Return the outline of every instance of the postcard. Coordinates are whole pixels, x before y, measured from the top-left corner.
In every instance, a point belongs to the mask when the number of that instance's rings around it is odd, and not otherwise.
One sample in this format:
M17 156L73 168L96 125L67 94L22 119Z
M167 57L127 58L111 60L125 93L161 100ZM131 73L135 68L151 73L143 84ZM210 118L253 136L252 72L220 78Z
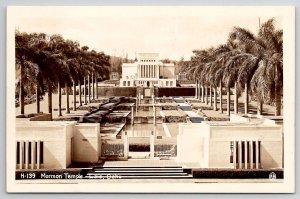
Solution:
M38 192L63 193L89 192L94 193L293 193L295 189L295 8L291 6L149 6L8 6L7 11L7 126L7 192L14 193Z

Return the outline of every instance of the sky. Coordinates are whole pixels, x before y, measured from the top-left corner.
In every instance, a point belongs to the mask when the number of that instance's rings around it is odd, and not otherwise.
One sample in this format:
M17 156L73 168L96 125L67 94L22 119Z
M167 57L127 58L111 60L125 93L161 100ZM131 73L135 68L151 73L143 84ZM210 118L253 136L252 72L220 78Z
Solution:
M74 40L79 42L81 46L86 45L93 49L104 52L110 55L134 58L136 53L143 52L154 52L159 53L161 59L166 58L173 60L178 60L182 58L189 61L193 50L207 48L219 45L225 43L234 26L243 27L257 34L260 19L261 24L274 16L277 28L282 28L282 17L273 9L256 9L197 7L13 7L9 12L10 21L7 23L13 23L16 29L22 32L42 32L49 35L56 34L60 34L66 39Z

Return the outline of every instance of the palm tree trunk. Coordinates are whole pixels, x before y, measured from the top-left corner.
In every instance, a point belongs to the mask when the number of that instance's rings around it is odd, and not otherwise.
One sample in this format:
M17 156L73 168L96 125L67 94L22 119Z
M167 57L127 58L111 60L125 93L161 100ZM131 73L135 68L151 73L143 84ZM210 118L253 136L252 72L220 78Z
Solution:
M204 90L204 86L202 84L201 88L201 92L202 94L201 98L201 102L204 103L204 95L205 97Z
M208 104L208 88L209 87L205 86L205 103Z
M24 88L22 77L22 76L23 75L21 71L20 84L20 91L19 95L20 109L20 114L24 114L25 103ZM22 66L21 67L22 69Z
M95 74L95 81L96 85L95 90L96 88L95 93L96 93L96 97L98 100L98 81L97 74Z
M234 98L234 114L238 114L238 99L237 86L237 82L234 83L234 89L235 87L234 91L235 89L234 93L235 91Z
M227 87L227 115L230 116L230 87Z
M195 98L198 99L198 80L196 78L195 91Z
M248 96L248 84L246 81L245 86L245 97L244 108L244 112L246 116L248 113L248 105L249 101Z
M223 106L222 99L223 101L222 97L223 99L222 94L222 81L220 81L220 113L223 113Z
M91 103L91 90L90 79L90 75L88 75L88 103Z
M209 95L210 98L210 102L209 100L211 108L212 106L212 87L211 84L209 88L210 90L209 94L210 92L210 97Z
M263 103L261 99L258 99L257 104L257 115L262 115L263 113Z
M81 86L81 82L79 79L78 83L79 87L79 106L82 106L82 97Z
M201 85L199 79L198 81L198 96L197 97L199 98L196 98L200 100L201 98Z
M214 87L214 110L217 111L217 89L218 88Z
M67 81L65 84L66 99L66 113L69 114L70 113L69 102L69 91Z
M40 96L39 87L39 83L37 80L36 89L36 112L39 113L40 111Z
M92 72L92 98L94 101L95 97L95 93L94 80L94 75Z
M73 111L76 111L76 85L74 79L73 82Z
M62 116L61 103L61 97L62 99L61 90L61 86L59 80L58 83L58 116Z
M48 82L48 113L51 114L51 121L52 119L52 88L50 84Z
M87 88L86 81L86 77L84 77L84 104L87 105Z
M275 116L277 116L281 115L281 89L275 81L275 104L276 108L275 112Z

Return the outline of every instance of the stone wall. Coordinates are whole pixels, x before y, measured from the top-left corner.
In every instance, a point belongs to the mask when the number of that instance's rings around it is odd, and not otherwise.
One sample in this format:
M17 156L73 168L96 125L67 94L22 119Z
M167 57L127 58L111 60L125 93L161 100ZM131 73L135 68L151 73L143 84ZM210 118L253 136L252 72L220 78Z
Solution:
M16 122L16 141L21 142L27 141L28 142L37 142L39 141L43 143L43 163L41 163L40 168L49 169L64 169L68 167L71 163L71 141L72 133L75 122L59 122L37 121L32 121L28 122ZM32 149L30 150L28 146L27 149L22 149L28 151L28 153L32 153ZM24 169L26 163L21 167Z
M100 126L99 122L94 124L77 124L74 129L73 134L73 162L97 162L101 153L100 148L101 150L100 130Z

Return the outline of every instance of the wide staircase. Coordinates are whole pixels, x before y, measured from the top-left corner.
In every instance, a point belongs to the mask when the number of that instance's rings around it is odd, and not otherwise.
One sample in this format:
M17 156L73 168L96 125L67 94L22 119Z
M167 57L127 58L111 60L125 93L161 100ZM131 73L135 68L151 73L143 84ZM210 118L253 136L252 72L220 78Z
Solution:
M116 179L175 179L192 178L191 170L189 169L184 169L180 166L156 166L154 167L95 167L92 169L86 169L82 171L82 175L83 175L85 179L109 179L107 178Z

